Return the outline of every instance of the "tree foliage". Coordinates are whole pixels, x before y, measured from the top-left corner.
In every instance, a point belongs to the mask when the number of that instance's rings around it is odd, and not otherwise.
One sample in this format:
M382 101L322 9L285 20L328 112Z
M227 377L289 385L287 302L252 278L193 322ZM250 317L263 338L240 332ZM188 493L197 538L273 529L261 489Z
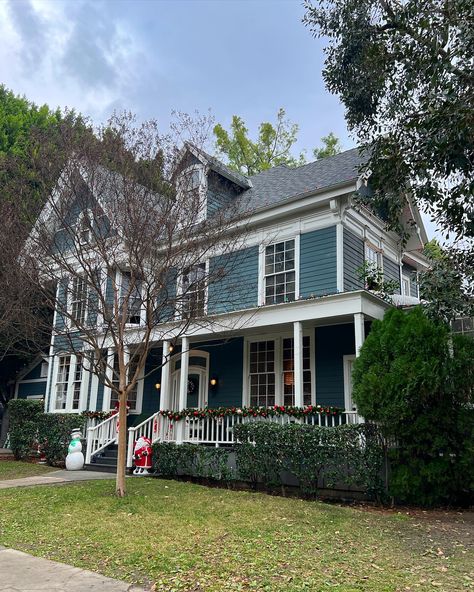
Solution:
M306 163L303 151L295 158L290 152L297 140L298 125L286 119L286 111L282 108L278 111L276 123L264 122L260 124L256 141L252 141L249 137L249 131L241 117L233 115L229 132L219 123L214 128L214 132L218 153L226 158L228 164L231 168L244 175L251 176L272 167L284 164L290 166L298 166Z
M363 142L371 146L368 168L373 172L374 201L387 202L392 224L396 226L409 189L418 204L424 206L441 224L444 229L458 236L474 237L473 171L474 167L474 119L472 107L474 100L474 9L471 0L409 0L405 2L385 0L307 0L304 21L314 34L329 39L323 76L329 90L339 95L346 109L346 118L349 126Z
M360 413L368 420L378 423L389 440L398 444L393 453L391 492L401 501L431 504L460 500L472 484L474 472L464 470L472 449L467 433L472 432L474 418L471 408L474 390L474 374L472 363L474 356L474 342L461 336L453 336L444 324L432 322L418 306L409 312L393 309L387 312L383 321L375 321L354 365L353 378L354 383L353 394Z
M327 136L323 136L321 139L323 146L320 148L315 148L313 151L314 156L317 160L331 156L333 156L341 152L342 149L342 145L338 137L331 131Z

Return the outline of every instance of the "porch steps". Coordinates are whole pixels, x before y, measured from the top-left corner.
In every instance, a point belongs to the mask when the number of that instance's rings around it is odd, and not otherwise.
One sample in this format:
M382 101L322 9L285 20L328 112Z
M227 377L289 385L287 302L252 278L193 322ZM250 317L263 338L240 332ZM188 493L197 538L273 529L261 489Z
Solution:
M117 446L118 445L114 444L109 446L104 450L96 456L92 458L92 462L90 464L86 464L84 468L87 470L114 473L116 473L117 465L117 459L118 451Z

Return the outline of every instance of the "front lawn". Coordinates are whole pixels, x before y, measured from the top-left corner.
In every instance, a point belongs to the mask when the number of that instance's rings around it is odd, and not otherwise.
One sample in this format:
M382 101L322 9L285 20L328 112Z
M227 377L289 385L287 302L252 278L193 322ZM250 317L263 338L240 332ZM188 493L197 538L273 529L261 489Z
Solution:
M19 461L9 460L0 460L0 480L7 480L35 476L39 476L58 469L49 466Z
M346 507L246 492L212 489L188 483L143 478L127 480L129 495L123 500L114 498L112 481L84 482L70 485L4 490L0 492L0 544L93 570L132 582L155 583L157 591L279 591L396 592L441 590L446 591L474 590L474 547L472 514L433 512L402 513Z

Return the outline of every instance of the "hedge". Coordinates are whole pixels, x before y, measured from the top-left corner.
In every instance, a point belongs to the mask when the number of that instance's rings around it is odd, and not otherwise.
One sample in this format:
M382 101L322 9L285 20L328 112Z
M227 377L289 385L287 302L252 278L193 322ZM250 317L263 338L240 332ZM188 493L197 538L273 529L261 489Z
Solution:
M47 463L54 466L64 462L67 452L71 431L76 428L84 430L86 418L73 414L44 414L42 402L17 399L9 402L10 422L10 445L16 459L20 460L28 457L39 450L45 455Z
M382 440L376 428L370 424L341 426L332 428L295 424L282 425L256 422L234 427L238 441L233 448L216 448L190 444L158 443L153 446L153 468L156 474L172 478L178 475L185 475L227 482L237 478L255 486L258 482L269 489L282 485L285 473L296 479L303 494L313 496L317 494L321 484L328 488L357 486L369 496L378 499L382 497L384 489L383 481L381 477L384 457ZM236 467L230 467L230 453L235 453Z

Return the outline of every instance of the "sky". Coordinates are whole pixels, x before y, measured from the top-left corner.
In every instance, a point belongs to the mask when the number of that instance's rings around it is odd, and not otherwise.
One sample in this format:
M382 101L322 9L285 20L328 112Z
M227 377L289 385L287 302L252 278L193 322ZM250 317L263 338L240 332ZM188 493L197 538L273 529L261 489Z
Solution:
M104 122L115 111L132 111L140 120L157 119L163 132L168 128L173 111L211 113L215 120L228 128L232 115L241 115L253 135L262 121L274 121L279 108L284 106L288 118L300 126L295 152L305 150L310 161L313 148L321 145L320 139L332 131L341 139L344 149L356 145L346 129L343 107L336 96L329 94L322 79L324 41L314 38L302 22L304 8L299 0L0 0L0 83L38 104L47 103L50 107L73 108L92 119L97 124ZM430 236L434 230L428 222Z

